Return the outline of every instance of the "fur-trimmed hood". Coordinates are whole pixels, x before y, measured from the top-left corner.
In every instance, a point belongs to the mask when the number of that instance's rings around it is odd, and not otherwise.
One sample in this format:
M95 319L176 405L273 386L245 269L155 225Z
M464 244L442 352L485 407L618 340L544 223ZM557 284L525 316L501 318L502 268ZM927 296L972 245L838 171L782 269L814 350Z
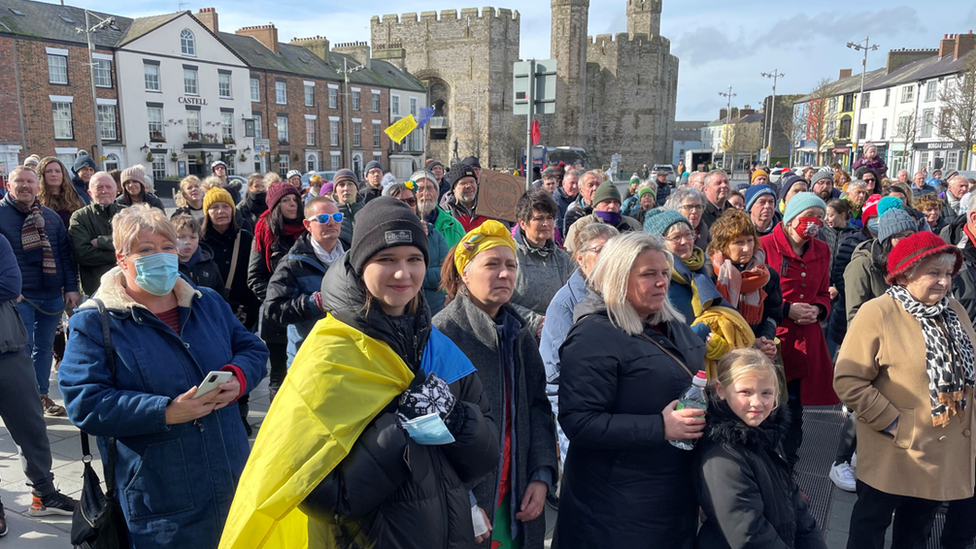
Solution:
M101 299L107 309L129 312L133 307L140 307L148 310L145 306L134 300L125 290L127 281L125 274L120 267L116 266L102 276L99 288L92 297ZM174 287L179 307L189 308L194 298L202 297L202 293L182 277L178 277ZM88 300L79 307L80 309L94 307L96 306L93 300Z
M706 428L704 434L704 438L718 444L724 444L732 446L744 446L754 450L761 448L775 448L784 437L790 422L789 411L782 403L759 427L751 427L745 424L730 408L726 401L718 398L713 389L709 389L709 407L706 416Z

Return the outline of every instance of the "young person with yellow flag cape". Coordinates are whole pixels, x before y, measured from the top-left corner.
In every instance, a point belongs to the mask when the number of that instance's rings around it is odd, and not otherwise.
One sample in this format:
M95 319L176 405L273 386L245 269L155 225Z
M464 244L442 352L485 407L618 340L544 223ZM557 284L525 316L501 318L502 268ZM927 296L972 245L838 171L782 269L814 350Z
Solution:
M239 485L221 540L220 548L387 548L422 549L475 547L469 487L496 466L499 454L498 434L474 366L454 344L434 328L421 290L428 260L427 239L418 216L396 198L380 197L370 202L358 215L351 248L323 278L321 298L330 315L319 321L303 345L262 426Z

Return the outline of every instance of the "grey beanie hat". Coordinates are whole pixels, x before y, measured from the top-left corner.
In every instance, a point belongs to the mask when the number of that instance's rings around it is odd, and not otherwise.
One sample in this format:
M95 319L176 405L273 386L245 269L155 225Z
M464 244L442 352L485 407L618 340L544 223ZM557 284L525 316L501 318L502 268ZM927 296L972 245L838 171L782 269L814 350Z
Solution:
M833 182L834 175L834 171L830 168L823 168L815 173L811 178L809 182L811 186L821 179L829 179Z
M891 237L902 232L907 231L918 232L918 226L914 219L903 209L893 208L886 211L881 217L879 224L878 241L884 243Z

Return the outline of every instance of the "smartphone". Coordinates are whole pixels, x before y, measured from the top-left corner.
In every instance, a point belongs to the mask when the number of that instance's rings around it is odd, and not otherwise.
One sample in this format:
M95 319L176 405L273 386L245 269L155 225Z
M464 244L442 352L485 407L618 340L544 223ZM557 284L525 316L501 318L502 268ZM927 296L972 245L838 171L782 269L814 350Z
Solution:
M197 399L216 389L217 387L230 380L234 373L230 371L211 371L205 378L203 382L199 385L198 390L192 399Z

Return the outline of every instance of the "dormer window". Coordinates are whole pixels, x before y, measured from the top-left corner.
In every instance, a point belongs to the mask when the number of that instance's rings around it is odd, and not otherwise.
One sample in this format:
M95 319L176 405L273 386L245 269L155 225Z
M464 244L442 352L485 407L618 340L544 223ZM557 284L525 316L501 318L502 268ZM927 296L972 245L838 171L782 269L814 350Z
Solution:
M195 56L195 39L193 33L189 29L185 29L180 33L181 51L183 55L191 56Z

